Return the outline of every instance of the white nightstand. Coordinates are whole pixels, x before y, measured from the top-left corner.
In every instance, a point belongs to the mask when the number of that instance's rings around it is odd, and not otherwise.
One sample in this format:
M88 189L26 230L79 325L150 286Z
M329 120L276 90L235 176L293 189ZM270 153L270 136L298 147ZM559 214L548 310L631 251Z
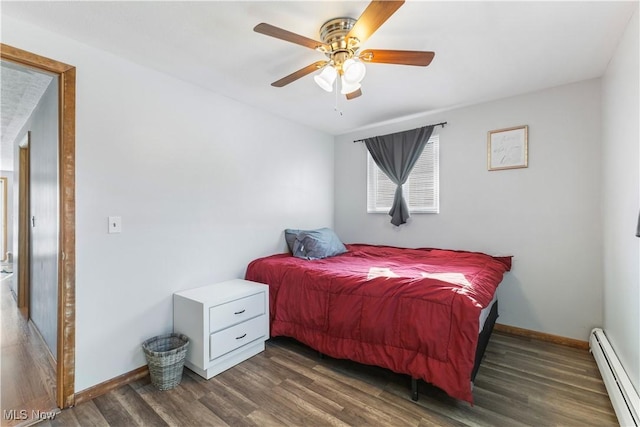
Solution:
M187 367L206 379L210 378L264 350L265 346L264 342L269 338L269 287L264 284L238 279L223 282L175 293L173 302L174 308L174 332L186 335L190 341L185 362Z

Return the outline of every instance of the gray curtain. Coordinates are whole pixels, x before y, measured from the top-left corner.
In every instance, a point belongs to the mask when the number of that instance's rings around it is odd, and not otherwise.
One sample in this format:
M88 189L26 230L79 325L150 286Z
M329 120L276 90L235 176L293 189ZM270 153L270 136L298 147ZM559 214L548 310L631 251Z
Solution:
M407 180L412 169L419 158L435 127L433 125L407 131L364 139L365 144L375 163L397 187L395 192L393 204L389 213L392 218L390 222L396 226L403 225L410 216L408 208L402 192L402 186Z

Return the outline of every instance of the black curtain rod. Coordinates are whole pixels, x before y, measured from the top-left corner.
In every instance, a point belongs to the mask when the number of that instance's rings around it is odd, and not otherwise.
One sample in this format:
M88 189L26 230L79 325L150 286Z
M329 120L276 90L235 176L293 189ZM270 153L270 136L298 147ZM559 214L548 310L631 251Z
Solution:
M441 122L436 124L430 125L426 125L423 127L430 126L435 126L433 127L442 126L443 128L449 123L445 122ZM354 143L359 142L364 142L365 139L361 139L359 140L355 140L353 141Z

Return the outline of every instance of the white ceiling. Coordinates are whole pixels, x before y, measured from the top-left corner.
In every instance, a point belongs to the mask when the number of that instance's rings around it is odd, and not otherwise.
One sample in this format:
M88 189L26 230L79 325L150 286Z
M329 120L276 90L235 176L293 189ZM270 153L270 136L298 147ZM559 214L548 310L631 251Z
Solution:
M491 100L601 76L629 20L639 1L502 2L460 1L428 2L408 0L361 48L368 48L436 51L435 58L429 68L368 63L362 97L347 102L342 96L336 99L341 116L334 110L336 96L321 90L309 75L283 88L272 88L269 83L325 57L316 51L253 32L255 24L265 22L313 39L319 39L318 31L322 23L337 16L358 17L368 5L368 1L210 2L16 2L2 1L2 13L71 37L256 107L335 135L405 116Z
M42 96L53 79L51 75L39 72L17 65L8 62L2 61L0 66L0 170L13 171L13 155L14 141L39 102Z

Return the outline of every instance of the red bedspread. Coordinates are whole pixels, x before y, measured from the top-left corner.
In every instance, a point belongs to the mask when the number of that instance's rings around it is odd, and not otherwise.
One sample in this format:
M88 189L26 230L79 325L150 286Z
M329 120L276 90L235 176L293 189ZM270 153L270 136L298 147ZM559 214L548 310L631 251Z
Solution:
M478 337L480 311L490 303L504 273L510 269L512 257L493 257L480 253L431 249L411 249L355 244L347 246L348 252L334 257L310 261L283 254L257 259L249 264L245 279L268 284L270 288L271 335L292 337L329 356L353 360L361 363L380 366L424 380L442 389L453 397L472 402L471 377Z

